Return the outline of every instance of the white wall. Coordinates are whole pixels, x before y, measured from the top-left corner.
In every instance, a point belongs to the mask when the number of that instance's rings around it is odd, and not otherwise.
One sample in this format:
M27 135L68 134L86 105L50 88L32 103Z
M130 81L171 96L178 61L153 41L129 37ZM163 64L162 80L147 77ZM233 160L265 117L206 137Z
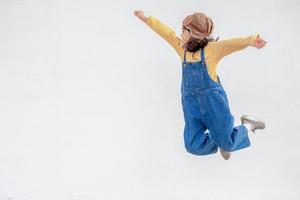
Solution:
M37 0L0 0L0 200L89 200L96 199L115 200L120 199L141 200L165 199L180 200L218 199L229 200L300 200L300 154L299 147L300 77L299 60L300 47L299 12L300 4L297 0L257 1L191 1L125 0L121 1ZM203 158L187 154L183 146L183 116L180 100L181 62L174 50L148 27L133 15L134 9L144 9L146 15L153 15L174 29L180 35L181 21L185 16L194 12L203 12L211 16L215 24L214 36L223 39L248 35L259 32L268 43L266 47L259 50L250 47L227 57L219 63L218 72L229 97L231 109L236 119L235 123L240 124L239 117L243 114L250 114L264 119L267 124L266 129L251 137L251 147L233 153L231 161L224 161L218 153Z

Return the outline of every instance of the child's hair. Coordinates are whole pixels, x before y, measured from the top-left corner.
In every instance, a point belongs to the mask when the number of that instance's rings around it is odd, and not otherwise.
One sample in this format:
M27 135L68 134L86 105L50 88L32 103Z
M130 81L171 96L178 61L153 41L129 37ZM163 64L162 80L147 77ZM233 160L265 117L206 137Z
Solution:
M186 50L190 52L196 52L200 49L203 49L209 42L216 41L220 38L214 39L210 37L205 37L207 38L200 39L202 40L194 38L189 41L186 47Z

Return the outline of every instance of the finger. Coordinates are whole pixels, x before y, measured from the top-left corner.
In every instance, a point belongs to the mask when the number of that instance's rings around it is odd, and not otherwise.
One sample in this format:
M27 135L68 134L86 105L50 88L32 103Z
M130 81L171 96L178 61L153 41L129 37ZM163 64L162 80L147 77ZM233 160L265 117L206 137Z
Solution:
M261 41L258 43L262 44L265 44L265 41Z
M263 45L267 43L266 42L262 40L259 42L259 43Z
M262 42L263 41L260 37L258 40L258 42Z
M265 43L265 41L263 40L261 40L260 43Z
M266 41L262 39L260 40L265 43L266 43Z

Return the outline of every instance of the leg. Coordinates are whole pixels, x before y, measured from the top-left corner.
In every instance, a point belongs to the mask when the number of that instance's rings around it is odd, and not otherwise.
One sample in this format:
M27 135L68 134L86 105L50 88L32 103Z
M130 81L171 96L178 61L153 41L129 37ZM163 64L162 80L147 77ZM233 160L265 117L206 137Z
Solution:
M185 147L188 152L197 155L207 155L216 153L218 150L218 148L216 144L212 139L209 134L210 133L205 133L205 129L203 125L201 124L200 120L195 119L190 121L190 123L185 125L184 132L184 137Z
M209 132L205 133L207 129L206 127L199 118L200 114L200 108L197 102L199 102L196 97L186 97L182 102L185 122L184 133L184 137L185 147L188 152L197 155L206 155L215 153L219 150L216 144L212 139Z
M234 118L230 111L227 98L224 91L220 90L216 90L208 95L206 107L208 111L205 119L205 123L207 127L211 132L212 137L215 141L218 146L225 151L232 152L240 149L245 148L250 146L250 141L248 136L248 132L247 128L243 125L238 126L234 127Z

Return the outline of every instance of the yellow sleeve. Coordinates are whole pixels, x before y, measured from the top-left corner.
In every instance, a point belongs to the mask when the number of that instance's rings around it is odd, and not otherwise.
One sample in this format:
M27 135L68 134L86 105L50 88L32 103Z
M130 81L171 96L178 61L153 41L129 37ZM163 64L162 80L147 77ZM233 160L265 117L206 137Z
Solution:
M181 40L177 35L176 37L175 31L171 29L171 28L164 24L154 17L153 16L149 16L146 21L146 24L159 35L171 45L176 51L178 55L180 55L181 47Z
M212 43L212 54L214 58L216 61L217 62L223 58L224 57L236 51L242 50L243 49L251 45L254 45L257 38L260 37L260 34L256 33L258 34L253 34L247 37L240 37L224 40L213 42Z

